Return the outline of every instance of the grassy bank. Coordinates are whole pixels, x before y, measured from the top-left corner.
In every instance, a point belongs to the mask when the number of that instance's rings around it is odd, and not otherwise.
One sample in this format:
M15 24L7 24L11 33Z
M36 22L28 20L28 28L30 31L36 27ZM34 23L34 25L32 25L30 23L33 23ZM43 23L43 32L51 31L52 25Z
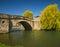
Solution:
M0 43L0 47L25 47L23 46L18 45L14 46L11 46Z

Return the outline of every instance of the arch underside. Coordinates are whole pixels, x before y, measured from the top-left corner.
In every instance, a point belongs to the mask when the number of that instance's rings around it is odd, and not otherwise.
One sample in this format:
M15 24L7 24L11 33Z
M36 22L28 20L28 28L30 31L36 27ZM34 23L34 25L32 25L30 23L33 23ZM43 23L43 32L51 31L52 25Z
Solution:
M26 31L27 30L32 30L32 28L30 24L24 21L22 21L18 23L22 24Z
M22 25L25 29L25 30L29 31L33 29L32 28L30 24L24 21L20 21L22 22L18 22L18 24L21 23L19 24L23 24ZM11 31L13 25L12 21L9 21L9 31Z

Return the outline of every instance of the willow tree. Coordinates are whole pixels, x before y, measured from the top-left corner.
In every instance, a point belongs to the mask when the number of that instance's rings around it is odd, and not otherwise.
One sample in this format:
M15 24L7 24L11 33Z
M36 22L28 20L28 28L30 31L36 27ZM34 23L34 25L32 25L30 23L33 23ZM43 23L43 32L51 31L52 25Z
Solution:
M60 14L57 7L57 4L52 4L50 5L49 5L44 9L40 15L40 20L42 29L50 29L48 30L52 29L55 29L60 28L60 23L59 18L60 20Z
M33 12L29 10L26 10L22 15L27 18L32 19L33 17Z
M60 12L57 12L56 15L56 29L60 29Z

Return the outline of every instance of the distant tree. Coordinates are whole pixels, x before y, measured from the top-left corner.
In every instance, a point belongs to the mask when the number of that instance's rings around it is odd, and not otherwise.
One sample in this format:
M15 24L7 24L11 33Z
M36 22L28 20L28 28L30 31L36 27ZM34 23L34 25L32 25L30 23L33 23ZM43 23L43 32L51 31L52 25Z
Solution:
M42 29L50 29L48 30L52 29L56 29L60 28L60 12L58 11L57 4L52 4L48 6L42 11L42 13L40 15L40 20Z
M33 12L29 10L26 10L23 14L24 17L31 19L33 19Z

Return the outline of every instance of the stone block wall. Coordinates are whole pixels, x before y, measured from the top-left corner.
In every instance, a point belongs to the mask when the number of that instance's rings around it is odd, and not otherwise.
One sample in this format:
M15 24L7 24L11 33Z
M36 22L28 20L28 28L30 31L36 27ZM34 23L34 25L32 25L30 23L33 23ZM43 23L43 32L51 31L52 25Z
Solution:
M0 33L8 33L9 31L9 21L6 19L0 19Z

